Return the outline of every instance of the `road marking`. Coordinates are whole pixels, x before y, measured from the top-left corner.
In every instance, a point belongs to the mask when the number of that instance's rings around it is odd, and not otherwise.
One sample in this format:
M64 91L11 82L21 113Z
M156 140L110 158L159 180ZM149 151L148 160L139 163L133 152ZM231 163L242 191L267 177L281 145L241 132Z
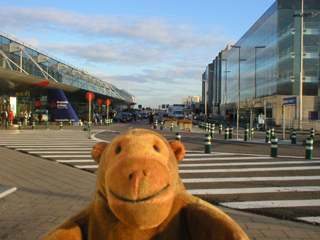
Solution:
M30 151L27 153L34 154L64 154L62 153L67 154L75 154L86 153L90 153L90 151L48 151L45 150L41 151Z
M63 158L68 157L72 158L70 157L81 158L90 158L93 156L89 155L40 155L41 157L46 158Z
M44 151L53 150L57 149L58 150L73 150L77 149L76 147L72 148L64 147L46 147ZM16 148L17 150L22 151L36 151L42 149L41 147L37 148ZM92 150L92 146L91 148L79 147L77 148L80 150L85 150L90 151Z
M74 167L82 169L87 169L98 168L99 165L75 165Z
M303 167L299 166L301 167L285 167L265 168L250 168L230 169L199 169L193 170L195 169L189 170L179 170L179 173L205 173L224 172L252 172L271 171L293 171L312 170L319 170L320 168L319 166Z
M191 194L202 195L213 194L217 195L218 194L248 194L255 193L253 194L260 193L272 193L293 192L316 192L320 191L320 187L314 186L303 186L299 187L273 187L253 188L236 188L216 189L196 189L186 190Z
M220 203L221 206L230 207L230 208L239 209L251 209L258 208L256 209L267 208L278 208L299 207L316 207L320 206L320 199L313 199L309 200L284 200L264 201L255 201L235 202L226 202Z
M56 160L57 162L62 163L84 163L95 162L94 160L90 159L86 160Z
M261 156L263 157L256 156L258 157L230 157L214 158L185 158L184 157L183 162L186 161L201 161L206 160L204 161L215 160L244 160L248 159L246 160L252 159L256 160L261 159L274 159L273 157L269 157Z
M288 177L286 176L284 177L248 177L228 178L191 178L183 179L181 180L185 183L205 183L210 182L208 183L217 182L242 182L261 181L299 181L316 180L320 180L320 176L292 176Z
M196 167L223 166L239 166L256 165L277 165L296 164L319 164L320 162L320 161L303 161L305 162L299 161L284 161L282 162L251 162L233 163L211 163L193 164L179 164L179 167Z
M311 217L300 217L295 219L311 223L319 223L320 225L320 216L315 216Z

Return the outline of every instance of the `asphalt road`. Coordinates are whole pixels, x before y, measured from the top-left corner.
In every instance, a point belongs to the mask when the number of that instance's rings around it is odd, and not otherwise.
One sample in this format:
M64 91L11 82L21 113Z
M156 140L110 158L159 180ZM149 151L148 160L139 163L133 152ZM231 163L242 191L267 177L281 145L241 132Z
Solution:
M193 132L180 131L182 142L185 146L187 151L185 159L179 165L180 175L188 191L212 203L237 209L290 220L320 223L320 147L315 147L312 160L305 160L305 146L301 145L302 135L296 145L291 145L289 141L279 141L278 150L278 157L270 157L270 144L265 142L265 134L261 132L256 132L254 140L247 142L243 141L243 128L239 133L240 140L224 140L224 134L215 133L211 148L211 154L204 154L205 142L204 136L207 132L195 127ZM39 131L36 135L26 131L20 134L18 139L14 134L0 135L0 145L15 149L29 154L33 154L49 160L79 168L86 171L95 172L98 166L91 158L90 151L95 142L100 140L109 141L120 133L133 128L153 128L145 120L130 124L118 124L97 129L93 125L93 139L83 138L87 134L82 131L73 132L57 131L53 134L47 131ZM162 130L155 130L169 140L175 139L176 131ZM281 139L282 133L277 131L276 135ZM50 140L50 144L46 144Z

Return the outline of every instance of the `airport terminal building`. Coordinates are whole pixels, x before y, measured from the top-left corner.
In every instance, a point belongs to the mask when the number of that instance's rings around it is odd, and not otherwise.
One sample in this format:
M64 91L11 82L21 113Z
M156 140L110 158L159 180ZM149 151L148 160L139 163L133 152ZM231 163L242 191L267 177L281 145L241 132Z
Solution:
M320 1L308 0L277 0L234 45L229 45L215 57L212 63L208 64L202 76L202 96L206 103L209 113L217 117L227 118L234 122L239 110L240 121L248 118L252 112L253 119L257 119L259 115L265 118L271 124L282 125L284 111L287 124L296 124L301 122L319 119L320 104L319 63L320 23Z
M8 112L12 111L17 118L21 111L28 111L45 110L50 117L54 108L58 108L70 111L72 109L76 116L58 116L52 121L67 120L70 118L75 121L88 114L88 101L85 94L92 92L95 96L92 105L93 112L105 116L106 114L106 99L111 101L110 110L119 111L123 105L128 106L133 105L135 100L134 96L124 90L120 90L115 86L99 79L87 72L62 61L20 40L0 31L0 111L2 114L5 110Z

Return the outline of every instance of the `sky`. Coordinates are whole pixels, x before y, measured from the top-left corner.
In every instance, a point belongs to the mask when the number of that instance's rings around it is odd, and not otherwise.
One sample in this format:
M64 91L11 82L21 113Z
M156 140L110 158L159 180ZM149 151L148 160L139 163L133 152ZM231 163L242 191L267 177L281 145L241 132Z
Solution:
M18 0L12 1L0 0L0 31L15 37L69 64L86 71L98 78L130 93L135 96L135 102L145 107L157 108L163 104L181 104L183 99L191 95L201 96L201 77L206 67L227 45L236 43L276 0L123 0Z

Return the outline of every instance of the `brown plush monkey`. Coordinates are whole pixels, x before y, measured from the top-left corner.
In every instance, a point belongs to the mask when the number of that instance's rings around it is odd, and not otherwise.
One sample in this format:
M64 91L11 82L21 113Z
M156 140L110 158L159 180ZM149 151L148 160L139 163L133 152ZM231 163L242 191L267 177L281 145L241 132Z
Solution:
M185 150L183 144L178 141L167 142L161 135L149 130L134 129L117 136L111 143L97 143L92 150L92 158L99 163L96 186L93 200L85 209L61 224L50 232L44 239L92 239L101 240L105 239L124 240L184 239L205 240L213 239L218 240L245 240L249 239L243 230L228 216L219 209L204 201L187 193L178 174L178 163L184 158Z

